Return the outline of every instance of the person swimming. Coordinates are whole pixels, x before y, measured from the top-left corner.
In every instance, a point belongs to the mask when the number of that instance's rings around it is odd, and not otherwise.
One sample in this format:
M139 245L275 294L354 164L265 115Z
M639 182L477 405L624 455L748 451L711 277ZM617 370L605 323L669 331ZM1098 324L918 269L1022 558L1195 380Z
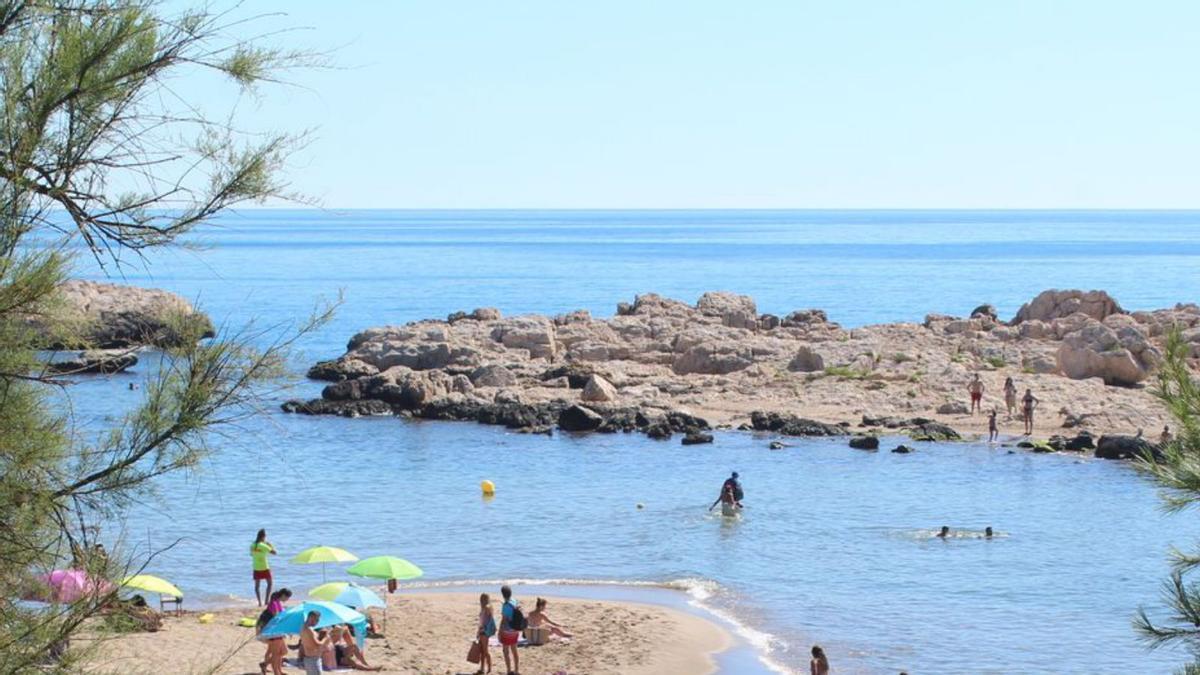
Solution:
M944 539L950 537L950 528L947 526L942 526L940 532L936 536Z
M993 538L994 534L993 529L990 525L985 528L985 532L984 534L985 538Z

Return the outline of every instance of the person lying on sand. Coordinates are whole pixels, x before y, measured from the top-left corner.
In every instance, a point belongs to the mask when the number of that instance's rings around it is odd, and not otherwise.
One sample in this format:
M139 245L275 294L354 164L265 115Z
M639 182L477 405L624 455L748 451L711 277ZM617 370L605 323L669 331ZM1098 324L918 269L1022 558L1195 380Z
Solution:
M548 630L550 635L568 639L574 636L564 630L565 627L551 620L546 613L547 600L539 597L536 601L535 609L527 616L528 624L528 629L539 629Z

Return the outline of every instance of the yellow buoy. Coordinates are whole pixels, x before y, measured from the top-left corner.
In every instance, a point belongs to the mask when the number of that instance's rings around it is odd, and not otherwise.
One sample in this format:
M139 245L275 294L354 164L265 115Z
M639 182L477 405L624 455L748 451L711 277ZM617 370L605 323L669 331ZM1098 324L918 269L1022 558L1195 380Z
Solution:
M484 495L494 495L495 491L495 486L493 482L489 480L483 480L480 484L480 489Z

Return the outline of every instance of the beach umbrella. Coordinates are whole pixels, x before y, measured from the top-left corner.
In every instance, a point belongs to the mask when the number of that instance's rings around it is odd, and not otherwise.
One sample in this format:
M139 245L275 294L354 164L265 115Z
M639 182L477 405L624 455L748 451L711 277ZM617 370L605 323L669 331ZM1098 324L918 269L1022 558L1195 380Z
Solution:
M315 546L301 552L291 559L291 563L304 564L322 563L322 579L325 580L325 565L330 562L353 562L358 560L357 556L343 549L330 546Z
M152 575L142 574L137 574L125 578L121 583L121 587L136 589L158 594L179 598L183 598L183 592L176 586L168 581Z
M309 612L317 611L321 616L314 628L324 628L341 624L349 624L355 628L355 634L361 647L367 631L367 619L363 614L340 603L321 601L308 601L287 609L274 617L263 629L257 638L261 640L300 633Z
M416 565L404 559L392 556L375 556L364 559L347 569L348 574L367 578L404 580L417 578L423 575L423 571Z
M360 610L371 607L386 607L386 603L374 592L367 588L351 582L330 582L314 588L309 591L309 596L317 599L339 603Z
M85 571L76 569L55 570L46 575L42 575L39 580L47 586L50 592L48 599L53 602L66 603L73 603L86 596L95 596L110 592L113 587L108 581L91 577Z

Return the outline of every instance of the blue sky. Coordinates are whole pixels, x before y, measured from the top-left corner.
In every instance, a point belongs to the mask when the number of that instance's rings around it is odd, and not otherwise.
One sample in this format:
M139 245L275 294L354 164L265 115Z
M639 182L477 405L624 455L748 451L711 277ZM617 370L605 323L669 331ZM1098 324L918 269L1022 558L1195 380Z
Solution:
M298 158L290 175L294 185L328 207L466 208L487 207L761 207L1172 208L1200 206L1200 88L1196 84L1200 60L1200 3L1072 1L786 1L528 2L251 0L239 13L282 11L288 16L266 22L312 28L287 38L316 49L333 49L337 69L295 74L296 89L265 89L242 109L258 125L316 128L317 138Z

